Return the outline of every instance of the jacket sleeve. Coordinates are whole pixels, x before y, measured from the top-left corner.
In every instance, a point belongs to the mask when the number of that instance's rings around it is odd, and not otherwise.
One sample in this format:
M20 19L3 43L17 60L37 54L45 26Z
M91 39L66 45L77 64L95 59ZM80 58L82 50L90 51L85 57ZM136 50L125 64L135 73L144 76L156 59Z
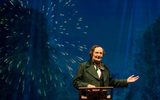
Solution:
M125 79L113 79L110 75L109 80L109 86L120 87L127 87L128 85L127 80Z
M78 89L80 87L87 87L88 83L87 83L83 81L84 67L86 67L82 64L81 63L76 74L73 80L73 86Z

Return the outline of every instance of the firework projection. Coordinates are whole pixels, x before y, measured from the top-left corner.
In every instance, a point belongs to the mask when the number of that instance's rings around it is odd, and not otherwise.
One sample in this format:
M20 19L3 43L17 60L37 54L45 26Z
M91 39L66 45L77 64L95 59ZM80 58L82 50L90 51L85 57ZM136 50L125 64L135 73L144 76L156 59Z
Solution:
M73 75L73 71L72 69L75 64L83 61L83 57L77 55L86 51L87 46L82 44L84 43L78 39L72 39L75 33L81 33L81 37L87 35L87 30L88 26L83 23L83 18L79 17L74 3L70 0L56 0L52 2L39 1L39 6L35 1L23 0L2 0L0 6L0 85L0 94L0 100L16 100L20 99L23 100L30 100L32 99L36 100L40 99L55 100L64 100L62 99L70 100L71 98L70 93L66 92L72 87L70 82L66 82L72 79Z

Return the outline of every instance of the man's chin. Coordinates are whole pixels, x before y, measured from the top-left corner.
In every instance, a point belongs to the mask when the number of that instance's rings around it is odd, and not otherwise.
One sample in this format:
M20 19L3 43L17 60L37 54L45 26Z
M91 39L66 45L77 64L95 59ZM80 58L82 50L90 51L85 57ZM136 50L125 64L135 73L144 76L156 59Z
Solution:
M96 60L93 62L98 63L102 62L100 61L102 60Z

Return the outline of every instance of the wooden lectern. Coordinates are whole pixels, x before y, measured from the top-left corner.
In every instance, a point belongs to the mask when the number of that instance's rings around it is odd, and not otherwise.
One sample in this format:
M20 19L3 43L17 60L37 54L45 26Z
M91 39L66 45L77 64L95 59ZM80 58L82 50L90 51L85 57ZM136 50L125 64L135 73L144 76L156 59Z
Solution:
M92 88L84 87L79 87L79 100L112 100L112 93L113 87L96 87Z

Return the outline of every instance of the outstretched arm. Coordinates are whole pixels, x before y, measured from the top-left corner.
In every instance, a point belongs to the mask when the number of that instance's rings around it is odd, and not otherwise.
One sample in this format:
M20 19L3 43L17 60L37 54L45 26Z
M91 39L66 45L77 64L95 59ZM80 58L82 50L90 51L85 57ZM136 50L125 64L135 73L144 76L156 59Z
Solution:
M139 76L132 75L127 78L127 83L132 83L138 80L139 78Z

